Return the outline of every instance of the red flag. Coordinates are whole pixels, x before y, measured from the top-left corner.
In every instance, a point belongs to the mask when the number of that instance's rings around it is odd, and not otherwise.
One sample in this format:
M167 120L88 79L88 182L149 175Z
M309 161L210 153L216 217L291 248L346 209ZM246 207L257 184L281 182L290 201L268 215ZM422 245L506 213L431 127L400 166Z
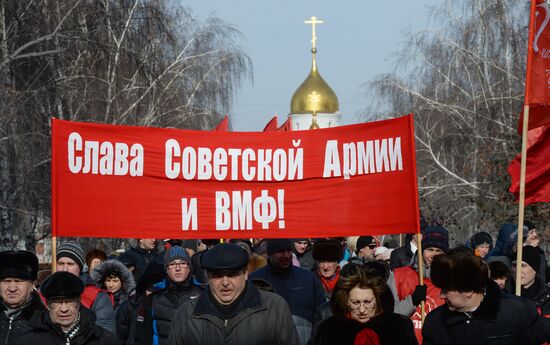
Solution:
M525 188L525 205L537 202L550 202L550 125L533 129L528 132L527 165L528 168L526 173ZM515 195L516 199L519 199L520 172L521 154L518 154L511 163L508 168L508 172L513 182L508 190Z
M263 130L263 132L272 132L277 130L278 124L278 117L276 116L274 116L266 125Z
M287 131L291 131L291 123L290 119L287 119L280 127L275 130L278 131L282 131L286 132Z
M229 127L228 116L226 115L223 119L212 131L223 132L227 132L229 131Z
M550 8L545 0L531 0L531 6L529 32L528 50L524 104L529 106L529 130L550 122L550 83L548 70L550 72ZM519 124L519 131L521 134L523 119L523 114L521 114Z

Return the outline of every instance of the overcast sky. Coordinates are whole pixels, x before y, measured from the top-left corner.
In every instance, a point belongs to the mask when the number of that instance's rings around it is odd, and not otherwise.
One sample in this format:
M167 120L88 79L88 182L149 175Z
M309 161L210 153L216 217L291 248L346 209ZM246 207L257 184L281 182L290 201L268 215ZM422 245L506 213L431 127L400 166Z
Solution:
M317 27L317 60L320 73L338 96L343 125L358 122L367 103L367 99L364 93L364 84L379 74L393 71L396 61L393 56L403 48L404 32L425 30L435 26L436 22L429 15L429 8L442 2L435 0L401 0L383 1L361 0L328 1L322 0L181 0L182 4L190 8L200 20L210 16L216 16L239 29L243 35L240 43L252 61L254 78L252 82L246 80L236 95L230 118L233 131L261 131L274 114L279 116L279 124L285 121L290 110L290 101L294 92L308 75L311 65L311 26L303 23L313 15L325 22Z

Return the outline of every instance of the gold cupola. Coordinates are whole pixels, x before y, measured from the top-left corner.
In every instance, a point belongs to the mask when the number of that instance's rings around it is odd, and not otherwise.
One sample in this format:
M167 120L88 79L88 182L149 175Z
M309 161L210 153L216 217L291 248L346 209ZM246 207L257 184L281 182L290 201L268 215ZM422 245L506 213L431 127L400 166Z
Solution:
M317 50L316 47L315 24L323 23L322 21L318 21L316 17L311 17L311 21L306 21L307 24L312 24L313 28L312 49L312 65L310 73L306 79L294 93L291 100L291 114L313 114L314 116L321 113L337 113L339 109L339 105L337 97L334 92L321 76L317 68L316 57Z

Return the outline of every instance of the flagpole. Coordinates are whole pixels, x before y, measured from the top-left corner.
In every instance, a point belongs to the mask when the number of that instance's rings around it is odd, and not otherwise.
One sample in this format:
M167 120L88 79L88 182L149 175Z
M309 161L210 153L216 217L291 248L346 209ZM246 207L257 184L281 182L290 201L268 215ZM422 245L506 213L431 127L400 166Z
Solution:
M522 142L521 155L520 176L519 199L517 242L516 271L516 292L517 297L521 295L521 273L523 245L523 231L524 215L525 193L526 164L527 162L527 136L529 128L529 105L531 101L531 85L533 57L533 48L535 21L536 0L531 0L530 7L529 32L527 52L526 77L525 82L524 105L524 111L522 125Z
M56 236L52 236L52 246L51 244L52 252L52 262L51 260L52 265L51 270L53 274L56 270Z
M417 233L417 249L418 267L419 279L419 283L422 287L424 284L424 276L422 248L420 233ZM422 322L424 322L425 316L425 301L421 301L421 318Z
M523 238L524 211L525 195L525 182L526 174L527 152L527 139L529 119L529 105L524 105L524 109L522 129L522 138L521 159L520 178L519 201L518 221L517 242L516 271L516 285L515 294L520 297L521 294L521 277Z

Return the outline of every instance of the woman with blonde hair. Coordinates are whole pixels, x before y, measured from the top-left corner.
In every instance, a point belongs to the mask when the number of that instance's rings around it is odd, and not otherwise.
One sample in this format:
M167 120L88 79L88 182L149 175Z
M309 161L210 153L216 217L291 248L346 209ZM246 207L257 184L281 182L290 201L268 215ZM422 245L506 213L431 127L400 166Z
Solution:
M408 345L418 345L411 320L393 312L394 302L392 294L388 286L380 276L367 271L357 264L352 274L340 278L331 296L331 307L333 316L322 322L316 331L314 343L319 345L334 344L345 345L349 344L356 345L389 345L393 344Z

